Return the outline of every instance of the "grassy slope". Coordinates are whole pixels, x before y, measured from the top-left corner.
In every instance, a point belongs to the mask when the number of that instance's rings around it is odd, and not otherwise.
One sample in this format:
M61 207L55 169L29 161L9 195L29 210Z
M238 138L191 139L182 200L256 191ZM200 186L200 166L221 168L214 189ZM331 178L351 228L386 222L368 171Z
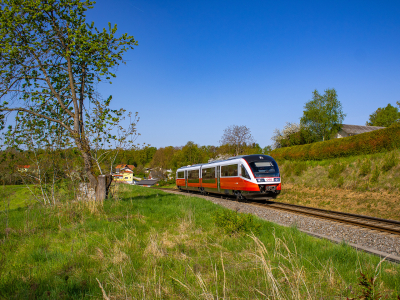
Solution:
M400 150L390 152L328 160L299 162L287 161L279 162L283 182L282 193L277 200L296 204L309 205L329 209L362 214L385 218L400 220Z
M12 186L0 186L0 211L7 209L15 209L24 207L28 205L34 204L36 201L33 195L25 185L14 185ZM31 185L30 188L34 188Z
M261 226L255 236L242 233L226 234L224 230L230 228L229 224L216 226L213 217L224 209L205 200L191 196L178 196L147 188L120 185L120 197L103 203L77 202L46 208L40 205L9 211L9 228L5 228L5 212L0 215L0 298L53 298L65 299L102 298L102 292L98 280L107 295L113 299L125 298L162 299L242 298L247 299L289 299L349 297L360 295L358 280L361 271L371 276L377 275L377 289L383 296L392 297L400 293L400 266L384 262L380 265L378 258L356 251L345 245L337 245L310 237L293 228L285 228L255 218L255 225Z

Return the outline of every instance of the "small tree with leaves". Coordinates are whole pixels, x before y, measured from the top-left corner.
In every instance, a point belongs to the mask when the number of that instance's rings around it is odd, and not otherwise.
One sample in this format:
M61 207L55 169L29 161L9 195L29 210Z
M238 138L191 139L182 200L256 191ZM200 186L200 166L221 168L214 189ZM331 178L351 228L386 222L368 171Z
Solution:
M0 109L2 121L8 114L16 112L18 116L17 123L29 118L46 121L61 127L70 140L74 143L83 159L84 164L83 168L92 188L97 188L98 182L93 167L93 158L92 146L98 142L98 135L102 137L106 144L118 138L108 131L108 125L118 123L125 111L110 109L111 96L102 101L95 97L95 85L102 80L108 81L116 75L112 71L119 63L123 62L122 55L138 43L134 38L126 34L116 37L117 27L109 25L108 29L98 30L94 25L86 22L85 12L93 7L94 2L89 0L44 0L40 1L22 0L3 0L0 5ZM95 124L90 118L95 115ZM10 126L9 133L14 130Z
M310 135L316 136L318 140L329 140L333 134L339 130L346 114L343 113L341 104L337 97L336 89L327 89L323 95L319 94L318 90L314 90L312 100L311 100L305 104L303 114L300 123L303 127L310 131Z

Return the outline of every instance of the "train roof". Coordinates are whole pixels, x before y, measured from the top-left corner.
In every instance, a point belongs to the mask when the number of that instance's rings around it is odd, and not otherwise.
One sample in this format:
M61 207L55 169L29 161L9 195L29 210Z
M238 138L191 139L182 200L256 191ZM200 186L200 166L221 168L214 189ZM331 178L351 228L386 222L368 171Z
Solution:
M247 162L251 162L259 160L262 156L262 159L267 158L270 160L274 160L271 156L260 154L254 154L252 155L243 155L231 157L227 159L223 160L213 161L208 163L198 164L186 166L184 166L177 169L184 169L188 168L204 166L204 165L208 165L216 163L220 163L236 159L244 158Z

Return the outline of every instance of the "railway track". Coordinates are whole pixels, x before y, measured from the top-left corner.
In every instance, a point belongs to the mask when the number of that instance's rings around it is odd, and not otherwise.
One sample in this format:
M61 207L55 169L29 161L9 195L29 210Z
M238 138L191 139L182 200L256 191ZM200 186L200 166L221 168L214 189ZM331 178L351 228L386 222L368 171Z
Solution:
M340 212L321 209L285 203L281 203L267 200L263 203L256 201L247 201L248 204L257 206L286 211L292 213L305 215L313 217L337 222L350 225L393 234L400 235L400 221L390 220L366 216ZM178 193L186 194L186 192L182 192L178 190L171 189L159 188L161 190L174 191ZM210 194L206 196L219 198L222 196ZM234 199L233 197L228 199Z

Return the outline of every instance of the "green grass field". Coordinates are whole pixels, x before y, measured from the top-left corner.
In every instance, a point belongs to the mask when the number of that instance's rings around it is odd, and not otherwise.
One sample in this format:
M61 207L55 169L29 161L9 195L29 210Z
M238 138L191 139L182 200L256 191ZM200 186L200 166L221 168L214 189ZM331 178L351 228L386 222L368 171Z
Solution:
M9 186L0 186L0 211L7 209L13 210L18 208L22 208L33 204L37 202L29 189L29 188L34 189L33 185L28 187L24 185L11 185Z
M370 287L373 293L391 299L400 294L400 266L381 261L378 257L359 252L344 244L337 245L305 235L295 228L286 228L256 218L227 210L203 199L188 195L174 195L153 189L134 186L118 185L113 198L102 202L67 202L55 206L47 207L37 204L0 212L0 298L9 299L129 299L339 299L354 298L363 295L363 289L360 285L361 272L368 278L377 278Z

